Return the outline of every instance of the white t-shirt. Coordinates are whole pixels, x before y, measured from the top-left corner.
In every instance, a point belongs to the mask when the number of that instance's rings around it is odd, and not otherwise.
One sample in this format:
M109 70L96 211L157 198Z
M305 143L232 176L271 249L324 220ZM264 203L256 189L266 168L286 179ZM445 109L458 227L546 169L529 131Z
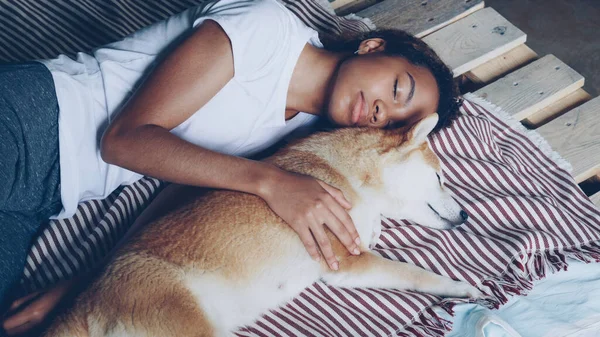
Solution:
M232 155L250 156L270 146L297 128L311 124L316 120L316 116L300 113L290 120L285 121L287 91L294 67L306 42L322 48L317 32L306 26L292 13L274 0L222 0L206 6L195 7L138 31L122 40L94 50L92 54L78 53L76 61L63 55L55 59L42 61L51 71L55 84L60 111L59 118L59 133L62 211L54 218L69 217L75 213L78 203L85 200L105 198L120 185L129 184L141 178L139 174L102 161L99 145L101 137L114 114L136 87L136 83L156 64L157 56L170 50L197 25L208 19L216 21L229 37L233 49L234 77L203 107L170 132L201 147Z

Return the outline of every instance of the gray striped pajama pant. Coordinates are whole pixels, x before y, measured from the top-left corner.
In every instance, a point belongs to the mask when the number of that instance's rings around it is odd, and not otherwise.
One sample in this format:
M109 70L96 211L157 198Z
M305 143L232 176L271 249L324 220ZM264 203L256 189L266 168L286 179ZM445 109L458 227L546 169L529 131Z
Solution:
M12 300L20 296L18 285L31 244L51 216L61 211L58 134L58 105L52 76L45 66L37 62L20 64L0 64L0 313L4 311Z

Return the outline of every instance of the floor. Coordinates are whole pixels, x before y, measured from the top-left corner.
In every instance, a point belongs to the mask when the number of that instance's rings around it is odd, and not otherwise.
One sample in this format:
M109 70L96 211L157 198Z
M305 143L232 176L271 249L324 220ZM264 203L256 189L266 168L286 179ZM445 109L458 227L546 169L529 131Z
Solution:
M593 97L600 96L600 0L485 0L486 7L493 8L528 35L527 45L541 56L548 54L553 54L585 77L584 89ZM600 174L581 184L582 189L589 195L600 192Z
M584 89L594 97L600 96L600 0L485 0L486 7L492 7L516 26L527 34L527 45L541 57L547 54L553 54L585 77L585 84Z

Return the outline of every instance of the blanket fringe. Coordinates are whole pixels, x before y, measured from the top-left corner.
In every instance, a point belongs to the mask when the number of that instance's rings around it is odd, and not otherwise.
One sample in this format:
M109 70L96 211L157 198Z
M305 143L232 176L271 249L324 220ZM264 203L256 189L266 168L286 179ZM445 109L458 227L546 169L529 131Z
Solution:
M600 242L593 242L583 246L570 248L562 250L548 251L517 255L502 275L483 280L478 288L490 296L485 299L477 300L478 304L491 309L497 309L508 301L511 295L526 295L533 287L533 282L543 278L549 274L568 270L568 259L580 261L585 263L600 262ZM452 322L442 319L431 307L421 313L413 323L405 327L404 331L396 336L442 337L452 330ZM471 302L465 299L448 299L440 302L438 306L449 314L454 315L453 309L456 304Z
M493 298L498 302L479 303L483 305L487 304L488 308L498 308L501 304L505 304L511 295L525 295L532 289L534 281L544 278L549 274L568 270L568 259L577 260L585 263L600 262L600 246L595 242L584 246L565 249L561 251L547 251L529 254L527 256L521 255L515 258L502 276L486 279L481 282L483 292L490 292Z
M443 337L446 333L450 331L452 326L450 321L447 320L436 314L434 310L430 307L420 314L419 316L410 326L406 327L405 331L399 333L395 336L406 337L416 336L439 337Z

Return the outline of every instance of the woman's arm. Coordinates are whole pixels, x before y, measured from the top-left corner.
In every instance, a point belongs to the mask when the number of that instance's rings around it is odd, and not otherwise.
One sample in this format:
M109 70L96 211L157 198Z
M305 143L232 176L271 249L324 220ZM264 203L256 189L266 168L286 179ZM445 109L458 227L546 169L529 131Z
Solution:
M217 23L209 20L205 22L189 37L160 63L126 104L104 133L101 144L102 158L107 162L143 174L180 184L235 190L258 195L297 232L310 253L317 260L319 256L317 242L330 267L337 270L337 262L323 228L324 223L352 253L357 251L358 235L346 210L350 205L339 190L315 179L290 173L269 164L218 153L192 144L168 132L187 119L221 90L234 75L232 48L228 37Z
M203 177L214 176L214 172L206 172L201 162L216 160L235 160L200 148L173 135L169 131L186 120L218 93L234 75L232 52L228 37L215 21L207 21L161 62L144 82L111 123L102 138L101 155L106 162L124 167L134 171L177 183L213 187L228 188L217 181L210 181Z
M258 194L266 179L275 169L269 165L222 154L199 147L173 135L169 131L186 120L204 105L224 87L234 74L232 51L228 37L216 22L208 20L198 27L196 31L177 48L153 71L112 122L104 134L101 145L102 159L109 163L124 167L136 172L180 184L229 189Z

